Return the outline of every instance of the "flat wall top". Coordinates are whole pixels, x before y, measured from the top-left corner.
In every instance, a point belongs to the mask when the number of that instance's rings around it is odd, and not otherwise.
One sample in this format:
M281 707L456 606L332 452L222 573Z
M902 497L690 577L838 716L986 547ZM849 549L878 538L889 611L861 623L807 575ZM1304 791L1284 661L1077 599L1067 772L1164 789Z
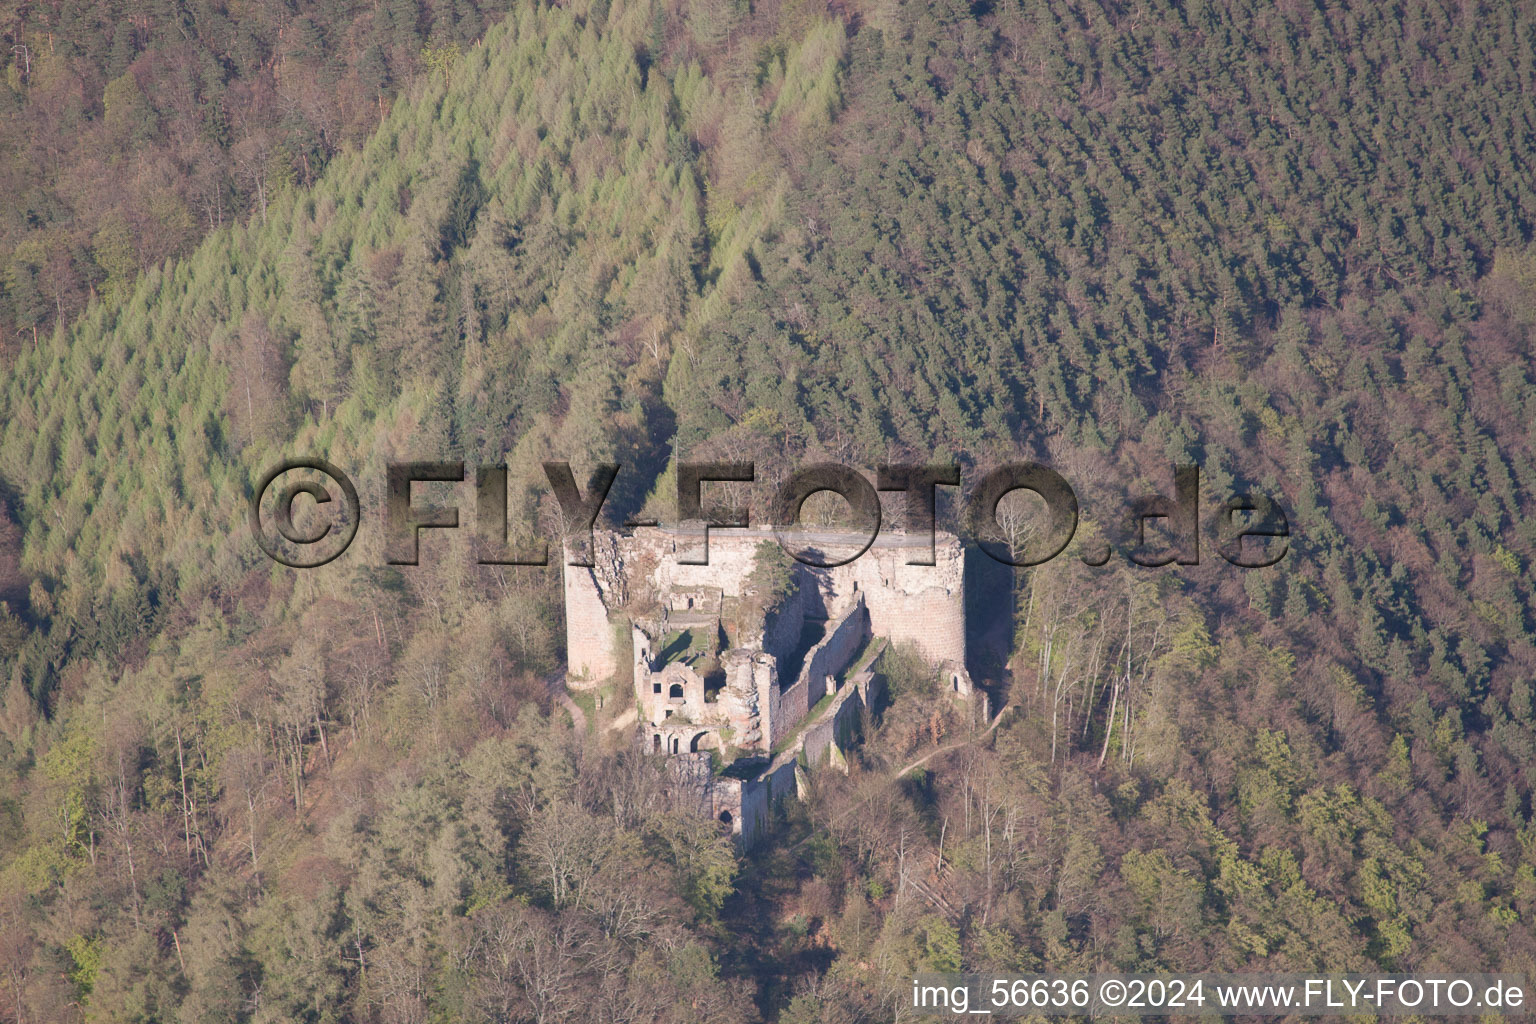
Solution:
M843 549L858 549L868 545L873 549L926 548L929 535L882 529L871 544L865 532L796 528L784 531L783 537L793 547L820 545ZM634 528L631 535L635 540L662 543L695 543L704 535L702 526L647 526ZM710 526L708 532L709 542L731 545L746 543L755 545L764 541L777 542L776 535L771 526L761 525L747 528ZM934 545L939 550L959 547L959 540L954 534L944 531L934 531Z

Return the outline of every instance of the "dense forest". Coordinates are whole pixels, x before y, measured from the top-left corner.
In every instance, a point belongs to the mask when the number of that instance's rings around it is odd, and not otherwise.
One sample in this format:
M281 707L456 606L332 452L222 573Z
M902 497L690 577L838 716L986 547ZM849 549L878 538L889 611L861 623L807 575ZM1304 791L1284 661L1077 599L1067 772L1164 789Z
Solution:
M1523 4L867 0L574 0L520 5L292 3L6 4L0 129L0 1021L829 1021L903 1021L913 971L1423 970L1536 972L1536 594L1536 237L1536 11ZM539 463L623 463L608 515L671 514L677 458L756 460L755 510L789 469L810 462L958 461L971 481L996 461L1031 457L1061 470L1084 503L1079 538L1061 559L1013 573L973 558L974 668L997 720L952 703L907 650L879 662L894 696L843 773L822 771L750 854L684 805L615 721L625 688L565 706L559 568L476 565L470 529L424 537L420 566L388 567L380 525L386 462L442 458L509 466L513 522L553 537L558 517ZM1243 489L1275 495L1292 521L1291 553L1274 569L1081 563L1079 545L1124 538L1126 496L1171 491L1173 465L1200 463L1205 507ZM291 454L320 454L356 479L365 512L356 544L327 567L294 572L264 557L245 528L248 495L268 467Z
M424 71L441 67L478 38L506 6L467 0L437 6L402 0L366 5L342 2L279 4L29 2L8 0L0 9L7 88L0 92L0 189L7 199L0 212L0 324L6 331L49 332L81 311L91 297L123 297L141 271L190 252L205 233L248 216L266 217L268 197L286 187L313 185L338 149L367 137L399 91Z

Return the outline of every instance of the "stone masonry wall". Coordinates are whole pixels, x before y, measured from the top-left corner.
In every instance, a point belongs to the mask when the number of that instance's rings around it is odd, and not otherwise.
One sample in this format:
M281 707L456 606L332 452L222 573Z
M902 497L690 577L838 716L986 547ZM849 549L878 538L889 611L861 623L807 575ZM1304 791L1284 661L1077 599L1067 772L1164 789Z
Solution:
M912 643L934 665L950 660L964 664L966 654L962 547L956 537L940 533L935 543L935 566L906 565L913 541L902 534L882 533L861 556L842 566L824 569L796 566L802 580L797 592L798 611L787 607L771 626L765 649L782 656L796 641L803 615L824 613L836 620L861 596L867 609L871 632L897 643ZM710 531L709 565L687 565L677 562L678 543L666 528L638 528L629 536L596 531L594 568L565 567L569 672L578 679L602 680L615 672L615 636L606 609L619 607L627 593L626 573L632 570L649 573L648 582L657 594L673 588L719 588L726 597L740 597L754 566L758 545L776 542L768 529L718 529ZM835 558L852 551L846 535L809 535L818 549Z
M752 656L752 678L756 691L759 715L758 724L759 733L758 748L766 753L771 750L774 724L777 720L777 710L782 690L779 683L777 659L769 654L758 652Z
M805 689L802 682L798 681L792 686L767 689L765 705L768 713L763 717L764 751L770 751L779 738L791 731L796 723L803 719L806 712Z
M829 630L827 636L808 653L799 677L793 685L781 691L767 693L768 714L764 719L765 750L770 750L801 723L809 711L825 696L827 676L833 676L846 667L868 635L868 618L862 603L856 603Z
M796 573L796 585L785 598L783 604L768 617L762 642L762 650L773 655L782 663L798 647L806 617L824 615L809 573Z
M899 534L890 545L878 542L853 562L824 571L831 577L831 589L840 605L851 600L855 594L862 594L869 613L871 633L899 643L911 643L934 665L948 659L963 663L966 655L962 545L955 536L940 534L935 541L935 566L915 566L905 564L910 551Z
M618 669L614 629L609 620L607 607L600 594L592 569L567 565L564 570L564 598L567 636L568 672L573 681L596 684L614 675Z
M735 829L740 836L743 845L749 849L755 846L760 836L766 834L771 823L770 797L770 786L749 782L744 784L738 782L739 808Z
M863 601L857 601L832 627L824 638L807 655L797 686L803 687L807 711L821 700L827 692L826 680L846 667L868 635L868 618Z

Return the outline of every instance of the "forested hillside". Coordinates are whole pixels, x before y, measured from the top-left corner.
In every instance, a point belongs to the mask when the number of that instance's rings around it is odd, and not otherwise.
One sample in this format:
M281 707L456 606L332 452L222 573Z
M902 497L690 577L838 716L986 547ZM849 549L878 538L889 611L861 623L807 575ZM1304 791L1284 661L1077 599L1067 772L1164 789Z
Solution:
M189 252L207 232L250 216L265 217L269 196L293 185L311 186L337 151L369 134L399 91L426 70L443 66L476 40L507 5L470 0L441 4L401 0L366 5L350 2L256 3L183 2L113 3L13 0L0 6L0 58L7 88L0 89L0 184L7 199L0 214L0 331L49 332L95 297L122 298L142 270Z
M218 12L242 40L215 75L225 101L193 88L184 128L237 106L246 71L282 96L327 95L324 144L303 141L319 122L252 112L271 149L261 181L230 171L213 216L156 89L140 111L154 130L123 134L124 73L137 88L193 67L209 16L60 31L63 13L18 8L11 38L31 40L0 129L49 152L6 146L4 383L0 394L0 1021L891 1021L914 970L1536 970L1536 17L1521 5L736 2L527 4L495 20L490 6L434 13L345 6L277 21L263 4ZM474 565L469 529L424 539L421 566L385 567L380 528L385 462L458 457L510 466L514 521L553 535L554 508L538 464L625 464L610 516L668 514L676 457L756 459L762 493L796 464L1038 458L1060 469L1084 500L1083 537L1120 537L1126 494L1171 493L1173 464L1202 464L1206 508L1235 490L1273 493L1289 511L1292 552L1275 569L1238 571L1208 551L1198 567L1082 565L1076 550L1012 577L976 558L974 668L1004 710L993 731L938 693L906 651L880 663L896 697L846 775L816 775L810 798L751 856L674 803L655 763L606 726L623 710L585 704L586 729L550 700L561 667L559 572ZM347 469L363 493L357 544L326 568L296 572L266 560L244 529L255 481L283 455L317 454ZM152 169L90 210L60 192L92 159ZM109 267L102 248L114 216L139 246ZM129 211L184 205L181 235ZM272 62L314 77L285 94Z

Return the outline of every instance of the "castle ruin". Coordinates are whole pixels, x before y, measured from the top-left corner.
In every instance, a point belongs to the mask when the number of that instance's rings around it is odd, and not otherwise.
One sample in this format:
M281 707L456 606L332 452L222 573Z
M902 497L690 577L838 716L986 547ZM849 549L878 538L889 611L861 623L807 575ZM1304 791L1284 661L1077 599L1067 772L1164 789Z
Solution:
M823 568L790 560L768 528L710 529L705 550L702 532L642 526L627 534L594 532L591 567L564 567L569 683L578 689L618 678L633 684L639 741L647 751L670 755L675 782L698 795L702 812L728 824L747 846L766 825L771 803L798 786L796 771L827 760L836 761L857 727L858 711L881 697L881 684L869 667L887 642L911 644L956 693L969 698L974 690L966 669L963 550L954 535L938 533L928 560L928 538L885 532L853 560ZM844 533L800 531L793 535L794 546L820 554L816 561L833 563L857 554L867 538Z

